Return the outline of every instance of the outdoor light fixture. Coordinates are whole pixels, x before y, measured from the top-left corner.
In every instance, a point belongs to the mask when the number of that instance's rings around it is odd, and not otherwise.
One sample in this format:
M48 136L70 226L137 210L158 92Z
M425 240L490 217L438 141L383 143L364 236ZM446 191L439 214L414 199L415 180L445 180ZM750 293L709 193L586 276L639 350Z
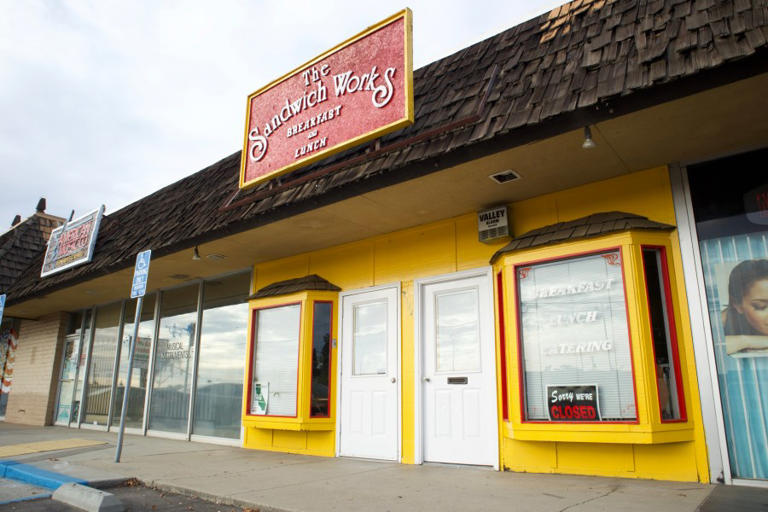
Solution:
M198 246L195 246L193 252L192 260L194 260L196 261L201 259L198 248Z
M591 133L590 127L588 125L584 127L584 140L582 144L582 149L592 149L596 147L596 145L592 138Z

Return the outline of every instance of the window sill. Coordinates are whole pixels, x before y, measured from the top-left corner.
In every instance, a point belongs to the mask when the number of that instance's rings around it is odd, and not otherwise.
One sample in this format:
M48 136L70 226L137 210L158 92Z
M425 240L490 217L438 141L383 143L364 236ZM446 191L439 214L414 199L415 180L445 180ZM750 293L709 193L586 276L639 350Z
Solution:
M527 441L567 442L588 443L633 444L659 444L692 441L694 437L693 427L688 423L668 424L652 426L645 424L538 424L513 424L506 421L503 426L504 438Z
M247 428L269 429L274 430L305 431L331 431L335 429L335 421L331 419L325 418L315 420L298 418L261 417L255 416L247 416L243 418L243 426Z

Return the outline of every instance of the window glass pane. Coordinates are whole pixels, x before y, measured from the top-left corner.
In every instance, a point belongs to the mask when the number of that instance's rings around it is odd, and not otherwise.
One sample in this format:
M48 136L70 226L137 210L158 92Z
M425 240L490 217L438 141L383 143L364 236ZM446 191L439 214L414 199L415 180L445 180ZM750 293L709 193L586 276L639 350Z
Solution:
M65 339L59 392L56 417L54 421L66 423L69 422L70 418L74 387L74 381L77 367L79 350L80 334L68 334Z
M353 375L368 375L387 374L388 369L387 352L387 305L386 301L355 305L353 316Z
M251 414L261 414L281 416L296 416L297 406L297 381L300 322L300 304L257 310L254 320L255 338L254 367L251 395Z
M64 423L68 423L70 419L71 410L78 359L80 338L83 316L82 312L70 314L69 324L65 339L61 365L61 373L59 379L59 391L54 422Z
M669 306L666 301L661 259L661 251L654 249L643 249L643 264L646 281L653 347L655 359L657 386L661 416L662 420L681 419L681 409L678 397L678 388L679 384L676 369L679 364L675 362L668 313Z
M191 384L197 313L198 284L164 292L161 299L161 311L157 344L153 386L150 409L149 426L152 429L173 432L186 433L189 407L189 396Z
M194 418L193 433L208 436L239 438L240 434L243 380L247 334L248 308L247 299L249 291L250 272L205 283L203 311Z
M118 339L118 330L122 305L119 302L96 309L96 317L94 334L86 395L86 406L84 422L95 425L106 425L108 417L115 359Z
M0 418L4 417L6 413L7 403L12 386L13 376L13 368L15 364L15 352L18 345L18 332L19 324L16 320L9 318L5 318L0 325Z
M520 306L527 420L563 421L623 421L636 419L636 413L626 308L619 250L605 253L540 264L517 269ZM587 406L591 412L583 417L579 413Z
M687 168L701 259L701 270L704 278L707 303L731 471L734 478L768 479L768 174L764 171L768 165L768 148Z
M144 407L148 376L150 347L154 330L154 318L156 294L152 294L144 296L139 327L138 342L135 348L129 400L126 416L126 427L141 428L144 414ZM119 425L122 408L128 370L128 363L130 352L130 346L133 335L137 300L129 300L126 305L124 320L124 326L122 336L118 378L115 396L113 402L113 412L112 425Z
M311 417L329 417L329 389L331 365L331 342L332 302L315 302L313 318L312 372Z
M480 345L477 288L463 291L444 293L436 295L436 323L437 327L436 354L436 371L441 372L468 371L478 371L480 367Z
M79 349L79 357L75 355L78 361L77 366L75 391L71 418L70 422L79 422L80 402L82 394L84 376L85 374L85 366L87 359L88 348L90 343L92 310L86 310L85 327Z

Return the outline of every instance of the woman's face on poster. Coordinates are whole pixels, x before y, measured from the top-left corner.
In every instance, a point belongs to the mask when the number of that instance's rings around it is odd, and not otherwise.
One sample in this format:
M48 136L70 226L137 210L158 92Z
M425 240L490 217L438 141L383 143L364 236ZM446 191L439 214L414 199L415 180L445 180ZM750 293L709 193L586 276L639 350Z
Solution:
M768 336L768 279L762 279L754 282L745 293L741 301L735 305L738 312L743 315L751 326L760 333Z

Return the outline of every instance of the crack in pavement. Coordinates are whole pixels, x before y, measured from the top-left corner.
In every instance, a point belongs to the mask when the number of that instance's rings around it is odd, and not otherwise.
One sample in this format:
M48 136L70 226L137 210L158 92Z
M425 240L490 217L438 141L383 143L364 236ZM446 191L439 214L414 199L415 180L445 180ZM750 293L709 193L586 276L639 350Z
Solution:
M614 487L607 492L595 497L589 498L578 503L573 504L569 505L564 508L559 510L558 512L564 512L569 509L606 497L616 492L616 491L622 487L620 485Z

